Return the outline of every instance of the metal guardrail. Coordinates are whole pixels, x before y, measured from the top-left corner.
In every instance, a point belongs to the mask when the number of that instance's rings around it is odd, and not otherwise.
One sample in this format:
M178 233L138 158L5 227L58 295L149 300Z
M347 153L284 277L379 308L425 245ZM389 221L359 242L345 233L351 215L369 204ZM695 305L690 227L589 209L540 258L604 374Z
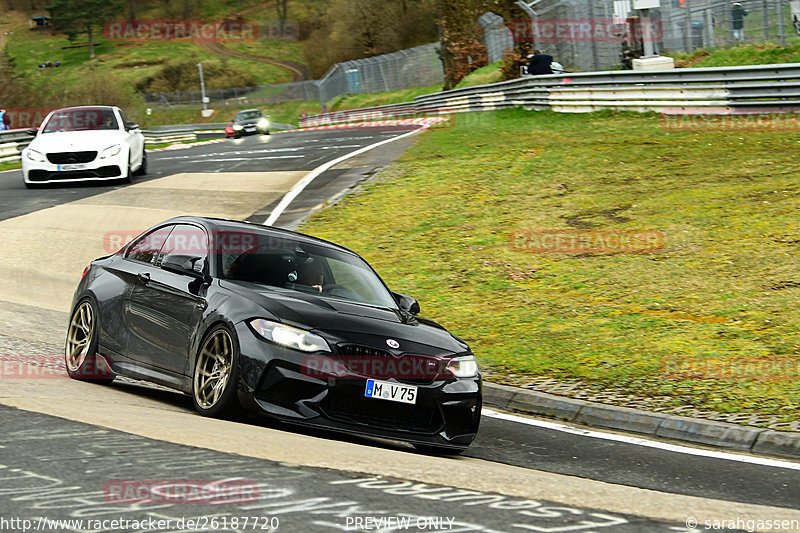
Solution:
M419 96L413 102L310 116L300 122L302 126L354 121L372 111L381 112L386 119L394 113L436 114L522 107L535 110L550 109L559 112L588 112L604 109L654 111L666 114L712 114L789 113L800 112L800 63L729 67L692 68L655 71L609 71L537 76Z
M27 146L32 138L27 129L18 129L12 130L0 131L0 163L19 160L21 150Z

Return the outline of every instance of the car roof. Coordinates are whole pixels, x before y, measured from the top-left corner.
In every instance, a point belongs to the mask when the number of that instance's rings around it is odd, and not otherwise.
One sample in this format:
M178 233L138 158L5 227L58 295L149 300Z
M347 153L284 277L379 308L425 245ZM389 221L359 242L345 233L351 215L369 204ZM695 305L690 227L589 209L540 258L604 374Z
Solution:
M87 105L85 106L74 106L56 109L55 111L75 110L84 109L116 109L116 106L100 105Z
M329 241L305 234L285 229L268 226L241 221L220 218L191 216L176 217L164 222L163 224L184 223L198 223L213 231L245 230L262 234L268 236L272 236L290 238L300 242L319 245L334 249L360 257L357 253L345 247Z
M248 109L242 110L237 113L237 115L242 113L257 112L261 112L261 110L256 108L251 108L253 109Z

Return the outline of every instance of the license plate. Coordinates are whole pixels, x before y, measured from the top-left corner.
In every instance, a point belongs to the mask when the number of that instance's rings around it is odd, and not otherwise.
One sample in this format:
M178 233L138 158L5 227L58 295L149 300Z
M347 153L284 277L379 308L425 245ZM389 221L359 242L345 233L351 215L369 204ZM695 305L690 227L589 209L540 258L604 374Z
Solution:
M370 379L367 382L365 396L371 398L376 398L403 403L415 404L417 395L417 387Z
M88 166L85 164L64 164L59 166L59 170L64 171L84 170Z

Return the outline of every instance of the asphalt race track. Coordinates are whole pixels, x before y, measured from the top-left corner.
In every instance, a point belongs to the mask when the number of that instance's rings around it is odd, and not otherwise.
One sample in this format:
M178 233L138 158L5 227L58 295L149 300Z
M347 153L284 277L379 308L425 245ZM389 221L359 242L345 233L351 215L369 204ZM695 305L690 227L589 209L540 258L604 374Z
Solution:
M551 429L485 414L478 438L464 457L446 458L421 455L407 444L342 436L296 428L263 419L215 420L195 416L188 396L122 378L107 387L74 381L47 369L50 362L61 361L68 306L84 264L115 246L120 237L175 214L204 214L264 222L281 197L313 168L357 149L405 133L409 127L284 133L148 154L150 174L127 185L71 186L26 190L19 171L0 172L0 358L0 531L193 531L283 531L690 532L752 529L748 520L796 520L786 529L760 527L762 531L800 531L800 464L786 461L754 461L750 454L727 460L711 449L705 456L604 438L595 432ZM385 166L413 142L414 135L350 159L315 179L277 222L279 226L295 227L311 210ZM197 482L224 479L247 489L239 500L186 502L160 498L146 504L114 499L114 491L142 481L185 487ZM135 526L109 520L152 521ZM21 372L35 360L38 371ZM56 524L45 520L74 520Z

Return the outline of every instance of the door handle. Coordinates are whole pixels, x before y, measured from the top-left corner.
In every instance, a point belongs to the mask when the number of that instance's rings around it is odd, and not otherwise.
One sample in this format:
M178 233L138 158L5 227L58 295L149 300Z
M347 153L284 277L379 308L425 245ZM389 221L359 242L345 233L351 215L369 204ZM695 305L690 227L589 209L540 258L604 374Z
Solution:
M138 279L144 283L146 284L147 283L151 281L151 278L149 273L145 272L141 272L137 274Z

